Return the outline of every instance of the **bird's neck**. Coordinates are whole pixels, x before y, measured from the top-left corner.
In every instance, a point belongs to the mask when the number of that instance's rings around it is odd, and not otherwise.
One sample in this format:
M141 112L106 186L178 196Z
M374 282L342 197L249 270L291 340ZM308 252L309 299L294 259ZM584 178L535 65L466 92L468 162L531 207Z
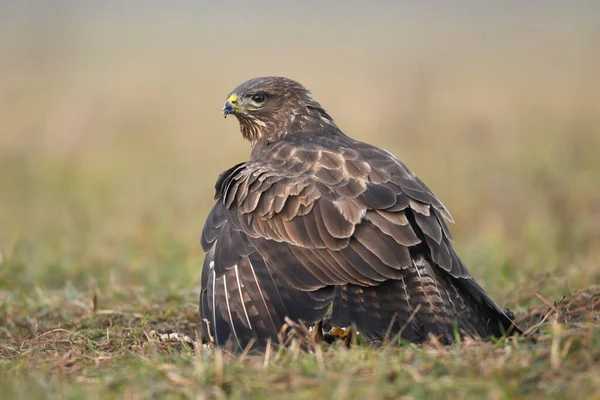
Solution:
M259 154L267 146L291 134L306 132L317 133L324 129L337 128L333 120L325 110L320 107L308 107L302 111L290 115L290 117L279 120L273 120L268 122L257 120L240 120L240 127L243 137L251 142L252 147L251 156Z

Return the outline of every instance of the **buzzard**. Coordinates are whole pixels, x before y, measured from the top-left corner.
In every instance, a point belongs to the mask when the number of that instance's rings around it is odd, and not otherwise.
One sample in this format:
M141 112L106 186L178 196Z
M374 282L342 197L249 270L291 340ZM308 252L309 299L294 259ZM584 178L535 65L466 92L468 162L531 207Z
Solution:
M215 186L215 204L208 216L202 232L201 245L206 254L202 272L200 312L205 337L211 336L218 347L231 341L243 349L251 342L263 347L269 339L276 342L285 318L310 324L322 320L329 312L331 324L338 327L354 326L369 342L381 342L387 337L399 336L403 341L422 342L434 336L444 343L451 343L457 335L475 338L495 337L520 332L507 315L492 300L472 277L453 249L446 220L453 221L447 209L417 176L392 154L375 146L352 139L341 131L327 112L300 83L283 77L262 77L245 81L230 93L223 109L224 117L232 114L238 119L242 136L251 142L250 158L220 174Z

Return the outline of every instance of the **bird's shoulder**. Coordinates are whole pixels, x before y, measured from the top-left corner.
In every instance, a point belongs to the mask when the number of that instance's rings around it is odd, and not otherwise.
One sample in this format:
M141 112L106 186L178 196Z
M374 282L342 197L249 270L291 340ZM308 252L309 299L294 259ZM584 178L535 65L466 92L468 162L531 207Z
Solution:
M379 147L355 140L341 133L304 132L300 134L288 135L283 139L269 145L246 162L238 164L223 172L217 180L215 197L223 202L228 209L233 205L240 207L242 212L254 211L261 197L265 196L274 198L274 203L264 201L265 207L271 208L270 215L280 206L275 200L306 196L307 205L321 197L334 201L346 199L358 199L362 205L375 209L386 209L400 200L403 206L412 205L423 208L434 207L447 219L452 221L450 214L446 208L423 182L402 162L391 153Z

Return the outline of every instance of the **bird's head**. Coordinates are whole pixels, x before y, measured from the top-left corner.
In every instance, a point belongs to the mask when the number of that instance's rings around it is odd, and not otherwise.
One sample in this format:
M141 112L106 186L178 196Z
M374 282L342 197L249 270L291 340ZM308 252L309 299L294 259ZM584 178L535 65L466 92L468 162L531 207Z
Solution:
M306 88L299 83L290 79L281 77L261 77L248 80L236 87L229 95L223 108L224 118L231 114L235 115L239 122L242 135L254 145L261 142L272 142L291 132L297 132L305 129L312 124L328 124L333 125L332 119L314 98Z

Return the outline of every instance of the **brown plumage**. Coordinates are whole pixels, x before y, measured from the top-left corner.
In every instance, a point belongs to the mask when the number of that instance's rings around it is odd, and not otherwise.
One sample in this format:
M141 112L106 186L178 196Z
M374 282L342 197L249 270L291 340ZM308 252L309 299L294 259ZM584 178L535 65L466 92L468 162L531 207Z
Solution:
M243 83L232 92L223 110L224 115L233 114L239 119L242 135L253 144L250 159L221 173L215 185L217 202L208 217L202 233L202 246L206 256L203 268L200 310L206 334L210 333L218 346L232 340L242 348L253 339L259 347L270 339L275 342L285 317L310 323L318 322L331 310L331 324L339 326L356 325L359 333L374 343L398 335L410 342L422 342L435 335L444 343L452 342L457 334L478 338L520 332L471 276L452 248L450 234L444 219L451 220L449 212L419 178L389 152L346 136L302 85L286 78L269 77L253 79Z

